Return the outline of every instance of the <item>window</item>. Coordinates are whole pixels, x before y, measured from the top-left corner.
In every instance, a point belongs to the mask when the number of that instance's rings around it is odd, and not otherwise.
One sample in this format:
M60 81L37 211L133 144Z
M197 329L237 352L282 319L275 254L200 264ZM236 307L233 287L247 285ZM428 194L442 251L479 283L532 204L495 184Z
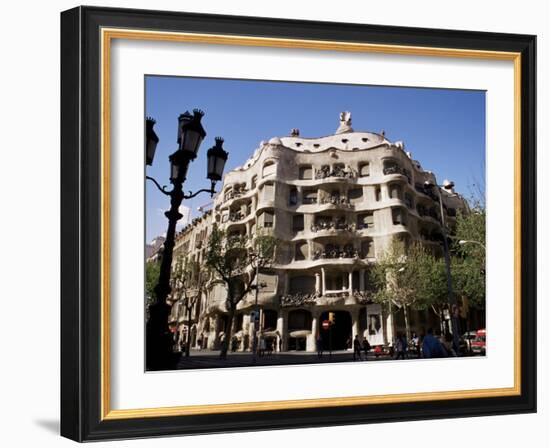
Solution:
M405 203L408 208L410 209L414 209L414 204L412 195L409 193L405 193L404 198Z
M373 258L375 257L374 244L373 240L371 238L361 242L361 252L362 258Z
M306 166L301 166L299 169L299 179L305 180L309 180L312 179L313 171L311 164Z
M275 174L276 170L276 166L274 161L268 161L263 165L262 177L266 177Z
M289 193L289 205L293 206L296 205L297 205L297 191L296 187L291 187Z
M266 200L274 200L274 184L272 183L267 183L262 186L263 195L263 199Z
M304 217L301 213L300 215L294 215L292 219L292 229L294 232L303 231L304 229Z
M224 201L226 201L232 198L232 187L227 187L225 191L224 192Z
M312 317L310 312L306 310L291 310L288 315L288 331L297 330L311 330ZM290 280L291 289L290 287L291 293L309 293L314 291L315 278L311 276L309 277L296 277Z
M389 187L390 194L390 198L393 199L401 199L402 195L402 190L400 185L396 184L391 184Z
M359 176L361 177L365 177L370 175L370 165L367 161L367 163L363 163L359 165Z
M399 165L396 161L392 160L385 160L384 163L383 173L386 175L395 174L400 174L403 172L402 171Z
M348 191L348 198L351 204L352 203L356 203L361 201L363 196L363 189L361 188L355 188Z
M373 229L374 227L374 219L373 212L370 212L358 215L357 220L357 227L359 230L362 229Z
M261 214L262 219L261 222L263 222L263 227L268 228L269 228L273 227L274 219L274 213L272 212L263 212L262 216Z
M375 189L375 199L377 202L381 201L381 190L380 186L377 186Z
M317 190L305 190L303 193L303 203L306 204L313 204L317 203Z
M252 177L251 182L251 189L252 189L256 188L257 182L257 178L258 176L256 175Z
M300 260L304 260L308 258L308 243L303 241L301 242L296 243L295 250L295 254L294 259L298 261Z
M406 221L406 211L401 208L395 208L393 209L392 210L392 216L393 224L396 225L401 225L405 226L407 224Z

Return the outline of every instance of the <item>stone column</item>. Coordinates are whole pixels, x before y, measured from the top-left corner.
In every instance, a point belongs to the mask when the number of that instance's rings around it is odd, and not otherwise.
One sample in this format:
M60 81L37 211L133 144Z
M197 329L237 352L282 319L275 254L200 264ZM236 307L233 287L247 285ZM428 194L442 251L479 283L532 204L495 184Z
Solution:
M323 266L321 269L322 287L322 295L325 295L326 291L326 279L325 270Z
M386 183L384 183L380 185L381 191L381 201L387 201L389 198L389 191L388 184Z
M280 309L278 316L277 323L277 331L282 342L282 345L279 340L277 343L276 351L286 350L287 325L286 312Z
M393 315L393 308L391 304L388 304L388 308L387 315L385 321L386 325L385 326L384 337L386 345L387 344L393 345L393 342L395 338L395 329Z
M350 297L353 295L353 273L351 270L348 274L348 293Z
M316 340L318 332L318 321L319 316L318 312L314 311L312 314L311 333L307 339L306 342L306 351L311 352L315 352L316 350Z
M246 327L248 335L248 343L246 346L244 343L244 336L243 339L243 350L250 351L251 349L251 342L253 339L253 326L250 317L250 313L248 313L243 316L243 331Z
M319 272L315 273L315 291L316 295L321 295L321 276Z
M210 331L207 348L211 350L213 350L217 348L219 343L218 336L218 331L219 319L217 314L210 318Z

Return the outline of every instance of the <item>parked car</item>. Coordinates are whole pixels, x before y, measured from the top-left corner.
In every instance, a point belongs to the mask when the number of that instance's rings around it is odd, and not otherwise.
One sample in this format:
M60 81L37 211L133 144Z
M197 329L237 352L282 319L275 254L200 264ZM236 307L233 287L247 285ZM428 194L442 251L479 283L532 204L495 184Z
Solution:
M476 336L475 337L471 343L472 352L475 354L485 355L486 353L486 331L485 329L481 329L476 332Z
M475 339L477 335L477 331L471 331L464 333L460 338L460 351L462 355L467 355L471 353L472 343L474 339Z

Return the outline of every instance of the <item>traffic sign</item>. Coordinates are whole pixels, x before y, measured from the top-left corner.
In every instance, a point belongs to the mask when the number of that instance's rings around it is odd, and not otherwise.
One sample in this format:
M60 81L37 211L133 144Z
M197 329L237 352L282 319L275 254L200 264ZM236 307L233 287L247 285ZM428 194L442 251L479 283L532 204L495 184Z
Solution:
M322 323L322 327L324 330L328 330L330 327L330 322L328 320L324 320Z

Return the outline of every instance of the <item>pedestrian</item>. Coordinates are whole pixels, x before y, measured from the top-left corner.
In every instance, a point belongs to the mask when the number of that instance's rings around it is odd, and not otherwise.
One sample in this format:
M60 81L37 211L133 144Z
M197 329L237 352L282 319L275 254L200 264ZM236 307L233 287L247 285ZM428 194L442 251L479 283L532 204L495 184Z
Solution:
M264 335L260 335L259 340L259 355L261 358L265 354L266 348L266 342L264 337L262 336Z
M363 337L362 346L365 356L365 360L368 361L368 354L371 348L371 346L367 338L365 337Z
M375 346L374 351L375 358L378 359L383 353L382 347L380 345L376 345L378 346Z
M458 355L457 354L453 347L453 342L452 344L453 339L451 334L447 333L442 340L442 344L447 353L448 356L456 357Z
M354 351L353 358L354 362L358 357L360 361L362 359L361 352L361 342L358 335L356 335L353 341L353 349Z
M322 358L323 354L323 341L321 335L319 334L316 339L316 343L317 355L319 359Z
M406 338L398 332L395 344L395 359L405 359L406 351Z
M413 347L416 353L418 358L422 357L421 356L420 351L420 341L419 337L416 332L413 332L412 339L411 339Z
M423 340L422 347L422 353L424 358L442 358L447 357L447 353L439 340L433 334L433 329L429 328Z

